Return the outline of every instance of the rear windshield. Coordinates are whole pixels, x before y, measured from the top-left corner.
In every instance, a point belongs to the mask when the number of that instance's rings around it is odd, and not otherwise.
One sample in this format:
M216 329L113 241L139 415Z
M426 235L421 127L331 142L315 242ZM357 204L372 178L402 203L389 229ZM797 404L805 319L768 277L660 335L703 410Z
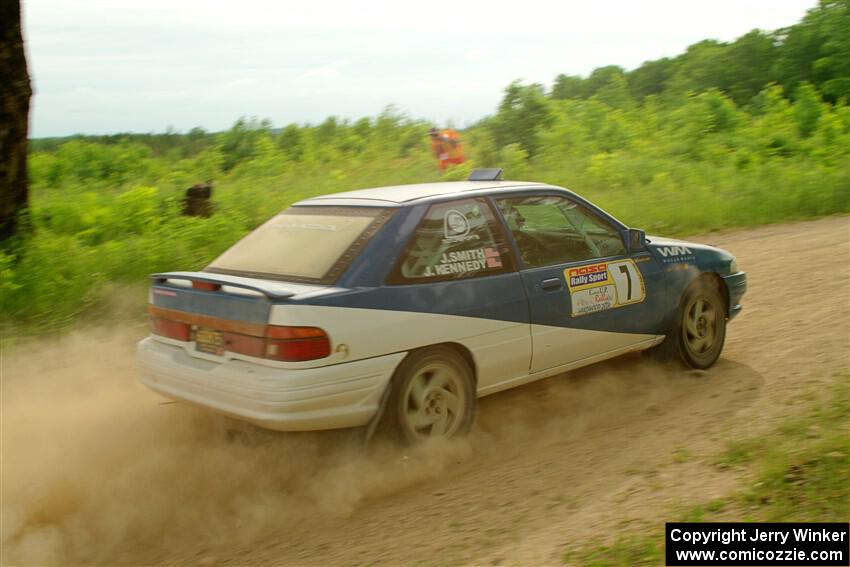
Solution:
M362 248L392 213L389 209L370 207L292 207L273 218L246 236L211 263L204 271L219 273L312 283L334 283Z

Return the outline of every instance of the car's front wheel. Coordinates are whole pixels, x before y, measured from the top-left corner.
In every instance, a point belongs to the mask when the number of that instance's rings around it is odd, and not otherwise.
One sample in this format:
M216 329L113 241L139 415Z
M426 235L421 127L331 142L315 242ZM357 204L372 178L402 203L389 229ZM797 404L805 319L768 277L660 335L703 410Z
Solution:
M726 332L726 319L723 299L718 292L715 286L698 281L699 285L690 287L684 298L680 330L681 354L686 364L694 368L703 369L710 367L717 361L724 345Z
M682 295L676 319L664 342L651 351L659 358L665 360L678 357L688 367L699 369L707 369L717 361L723 348L726 334L726 315L725 302L714 282L704 277L693 282Z
M472 370L466 360L451 347L437 346L411 353L401 364L394 375L384 417L384 428L406 443L417 443L429 438L449 438L467 433L471 427L475 417L476 399Z

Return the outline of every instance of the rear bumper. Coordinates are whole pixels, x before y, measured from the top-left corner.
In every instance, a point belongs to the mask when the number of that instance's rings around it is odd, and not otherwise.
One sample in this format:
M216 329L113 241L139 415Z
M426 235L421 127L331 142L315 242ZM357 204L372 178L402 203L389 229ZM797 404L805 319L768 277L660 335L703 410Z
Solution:
M141 371L141 381L151 389L170 398L203 406L227 415L248 421L265 428L283 431L302 431L364 426L376 413L383 393L395 369L404 357L403 353L317 368L299 369L272 368L242 360L227 360L216 362L193 356L181 345L171 344L149 337L138 343L137 356Z
M728 316L730 320L736 316L742 309L741 300L747 289L747 281L745 272L739 272L726 276L722 276L727 289L729 300L729 309Z

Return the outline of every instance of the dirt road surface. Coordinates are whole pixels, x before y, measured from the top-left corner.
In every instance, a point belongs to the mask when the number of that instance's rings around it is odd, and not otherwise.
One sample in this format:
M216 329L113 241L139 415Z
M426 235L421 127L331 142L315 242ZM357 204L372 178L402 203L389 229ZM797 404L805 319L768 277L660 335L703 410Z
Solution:
M707 373L662 367L632 355L481 400L478 426L470 438L406 451L377 447L368 452L346 445L346 435L274 435L249 429L233 432L232 422L184 405L169 403L138 385L132 348L145 329L99 329L16 348L2 357L2 516L0 520L0 564L360 565L507 565L560 564L564 549L586 542L608 540L637 525L662 526L681 510L739 487L739 473L719 470L710 461L728 440L760 433L801 408L809 395L837 373L847 376L850 352L850 218L832 218L694 238L733 251L750 278L743 314L730 325L727 346L721 361Z

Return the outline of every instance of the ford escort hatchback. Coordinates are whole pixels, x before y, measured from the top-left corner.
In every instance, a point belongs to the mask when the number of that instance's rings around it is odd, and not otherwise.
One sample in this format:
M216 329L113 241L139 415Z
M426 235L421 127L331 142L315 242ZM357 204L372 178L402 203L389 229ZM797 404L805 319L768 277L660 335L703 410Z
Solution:
M499 180L499 170L479 170L467 181L375 188L312 198L295 204L253 231L201 271L153 274L150 298L151 335L137 346L144 384L168 397L189 402L271 429L289 431L380 425L409 443L435 436L452 437L470 430L479 397L630 352L650 349L701 370L714 364L723 348L727 321L739 313L747 279L730 253L709 246L646 236L643 231L630 228L571 191L546 184Z

